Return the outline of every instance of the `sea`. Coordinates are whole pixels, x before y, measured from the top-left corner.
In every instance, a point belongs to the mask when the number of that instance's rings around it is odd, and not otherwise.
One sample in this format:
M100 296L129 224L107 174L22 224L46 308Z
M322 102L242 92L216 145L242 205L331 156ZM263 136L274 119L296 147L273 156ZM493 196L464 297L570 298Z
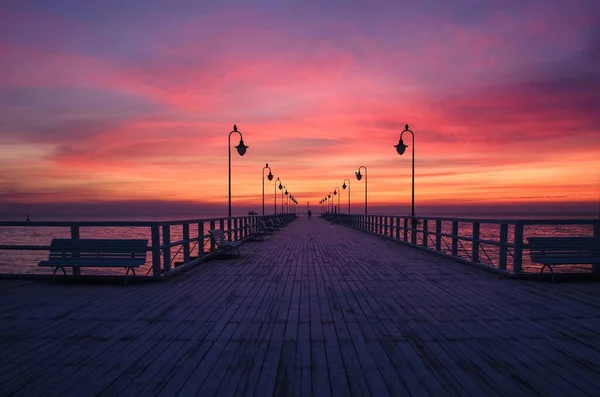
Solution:
M50 245L53 238L70 238L70 226L54 227L24 226L0 226L0 245ZM48 250L10 250L0 249L0 274L52 274L52 269L37 267L38 262L47 258ZM173 216L87 216L37 217L31 221L60 221L64 222L85 221L99 222L112 221L173 221L191 219L204 219L215 218L215 215ZM598 213L506 214L463 214L441 215L445 218L494 219L525 219L529 220L548 219L564 220L579 219L593 220L598 218ZM112 227L102 226L100 227L80 227L80 238L137 238L150 239L150 227ZM534 225L525 227L524 238L538 236L593 236L593 227L589 225L560 225ZM486 265L498 267L499 249L492 245L482 244L480 250L480 261ZM481 223L480 238L499 241L500 226L496 224ZM125 274L123 269L102 269L86 268L82 272L86 274ZM539 265L531 263L528 253L524 252L523 259L523 272L539 272ZM461 241L459 247L459 256L470 260L471 244L467 241ZM472 223L459 223L459 235L467 237L472 236ZM138 269L136 275L151 275L151 254L149 251L146 264ZM171 226L171 241L182 240L182 225ZM171 254L175 265L183 262L183 254L178 247L174 247ZM441 230L445 233L451 233L451 222L443 222ZM451 242L447 239L442 242L442 249L449 253ZM24 221L23 217L4 217L1 221ZM582 265L574 271L586 272L591 270L591 266ZM512 255L509 253L507 270L512 271ZM190 237L197 237L197 228L190 227ZM513 240L514 229L509 226L509 242ZM428 246L434 246L434 236L429 235ZM199 247L193 246L191 255L196 255ZM209 224L204 224L204 233L208 234ZM434 225L429 225L429 230L434 232ZM433 214L425 216L437 216ZM570 266L569 271L574 269Z

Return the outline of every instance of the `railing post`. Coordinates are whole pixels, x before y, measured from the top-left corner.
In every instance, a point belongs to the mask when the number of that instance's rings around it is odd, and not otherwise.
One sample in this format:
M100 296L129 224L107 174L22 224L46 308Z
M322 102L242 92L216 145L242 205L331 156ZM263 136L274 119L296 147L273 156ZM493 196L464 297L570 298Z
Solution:
M424 247L428 247L428 222L425 218L423 221L423 229L422 246Z
M232 241L232 237L233 237L231 233L232 225L231 218L228 218L227 221L227 232L228 240L231 241ZM221 228L223 231L224 222L221 218L220 222Z
M442 235L441 237L442 229L442 221L438 219L437 221L436 219L436 231L435 250L439 252L441 252L441 247Z
M200 258L204 256L204 233L205 235L204 228L204 221L203 223L202 221L198 223L198 244L197 242L198 250L198 257Z
M236 218L234 220L234 238L236 241L239 240L239 220L240 219Z
M473 226L472 233L472 261L475 262L479 262L479 250L480 244L479 240L480 236L480 223L478 222L474 222L472 226Z
M225 234L225 223L223 219L220 219L219 222L219 226L220 230L223 230ZM230 232L226 235L228 235L228 239L231 240L230 228L230 224L231 220L229 217L228 221L229 229L228 231Z
M163 225L162 229L163 235L163 267L164 273L171 271L171 258L170 235L170 225Z
M190 235L189 224L185 222L182 226L182 231L184 243L183 244L183 249L184 263L186 263L190 261Z
M160 277L161 275L160 241L160 230L158 224L152 224L151 229L151 237L152 245L151 249L152 255L152 261L153 277Z
M71 225L71 239L79 239L80 237L80 232L79 225ZM81 274L81 268L79 267L72 267L72 272L73 276L80 276ZM78 254L73 253L75 258L76 254L78 257Z
M210 252L214 252L216 248L214 239L211 236L210 241ZM210 220L210 230L215 230L216 225L214 220ZM223 223L223 222L221 219L221 228Z
M594 223L593 228L593 236L597 238L600 238L600 220L596 220ZM600 274L600 265L598 264L593 264L592 266L592 270L594 274Z
M458 256L458 237L459 225L458 221L452 221L452 233L451 231L452 239L452 243L451 248L452 246L452 253L451 251L452 256Z
M400 238L400 217L396 217L395 226L395 233L396 233L395 237L398 241Z
M408 241L408 218L406 217L404 217L404 223L403 227L404 231L404 241Z
M416 245L417 243L417 222L416 218L411 218L411 243Z
M507 252L508 246L507 248L508 238L508 224L502 223L500 226L499 259L499 270L506 270L507 264Z
M523 240L523 225L520 221L516 221L515 225L514 238L514 248L513 271L514 274L522 274L522 262Z

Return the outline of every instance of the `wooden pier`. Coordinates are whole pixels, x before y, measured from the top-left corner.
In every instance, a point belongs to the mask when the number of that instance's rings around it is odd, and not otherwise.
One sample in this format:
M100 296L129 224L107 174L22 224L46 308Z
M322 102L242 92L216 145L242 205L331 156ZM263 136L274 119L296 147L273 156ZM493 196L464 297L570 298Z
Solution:
M556 283L513 280L347 227L316 219L299 219L263 241L242 244L240 257L210 261L161 282L134 284L51 283L45 280L2 280L0 286L0 396L174 396L404 396L521 396L542 395L571 396L600 396L600 288L598 282Z

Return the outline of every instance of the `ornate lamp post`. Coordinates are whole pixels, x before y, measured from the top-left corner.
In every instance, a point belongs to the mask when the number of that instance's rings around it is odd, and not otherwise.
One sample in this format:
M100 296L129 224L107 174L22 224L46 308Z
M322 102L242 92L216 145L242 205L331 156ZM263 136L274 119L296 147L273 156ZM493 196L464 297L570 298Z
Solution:
M229 133L228 138L228 174L229 178L228 211L228 217L231 218L231 149L231 145L230 141L232 133L238 133L240 136L240 140L238 146L235 147L239 155L242 156L245 154L248 147L244 144L243 137L241 132L237 130L237 127L234 123L233 130Z
M276 182L280 182L281 183L279 176L275 181L274 186L275 184L274 195L274 212L275 216L277 212L276 198L276 194L278 183Z
M350 215L350 181L349 179L345 179L343 184L342 187L345 191L346 187L348 187L348 215ZM348 181L348 185L346 185L346 181Z
M267 162L264 168L263 166L262 175L262 213L263 217L265 214L265 204L264 185L264 173L265 169L269 168L269 173L267 177L269 181L272 181L273 180L273 176L270 168L268 165L268 163Z
M368 192L367 179L367 168L364 166L360 166L357 172L355 172L356 177L359 182L362 178L362 174L360 173L360 169L363 168L364 168L365 172L364 177L365 175L365 215L367 215L367 196Z
M400 155L404 154L405 151L408 146L404 144L402 137L405 132L410 132L412 139L412 185L411 212L412 221L413 225L415 222L414 215L415 217L414 202L414 170L415 168L414 163L415 159L414 154L414 133L409 129L409 125L406 123L404 131L402 131L398 144L394 146L398 154Z
M342 193L338 194L340 192L340 188L339 187L335 187L333 193L333 194L338 196L338 204L336 213L339 213L340 211L340 198L341 194Z
M280 182L279 186L278 186L281 191L281 211L282 215L284 213L284 209L283 196L284 192L283 189L287 187ZM287 188L285 191L287 195Z

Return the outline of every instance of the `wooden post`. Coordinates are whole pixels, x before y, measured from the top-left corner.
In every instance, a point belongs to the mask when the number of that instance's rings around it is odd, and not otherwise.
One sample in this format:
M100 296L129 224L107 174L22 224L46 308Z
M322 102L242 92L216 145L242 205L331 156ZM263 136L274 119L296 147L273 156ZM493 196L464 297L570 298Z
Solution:
M210 252L214 252L216 248L214 240L213 240L211 236L210 241ZM216 221L212 220L210 222L210 230L214 230L215 228L215 222ZM221 219L221 227L223 223L223 222Z
M225 225L225 223L223 219L220 219L219 222L219 228L224 231L224 233L226 232ZM231 241L231 236L230 232L231 224L231 220L229 217L228 221L228 225L229 227L227 235L228 235L228 240Z
M190 235L189 224L185 222L182 226L183 240L184 240L183 247L184 263L186 263L190 261Z
M152 259L153 277L161 277L161 269L160 246L160 230L158 224L152 224L151 229L151 245Z
M163 270L165 274L171 270L171 258L170 235L170 225L163 225L162 229L163 235Z
M452 246L452 253L451 251L452 256L458 256L458 237L459 225L458 221L452 221L452 243L451 248Z
M479 240L480 236L480 223L478 222L474 222L472 226L473 226L472 233L472 261L475 262L480 262L479 257L479 252L480 244Z
M240 219L236 218L234 220L234 238L235 240L239 240L239 220Z
M79 239L80 237L80 233L79 226L77 225L71 225L71 239ZM73 276L80 276L81 274L81 268L79 267L72 267L72 272ZM74 253L73 255L74 257L78 257L78 253Z
M499 257L499 270L506 270L507 264L507 252L508 246L507 248L508 238L508 224L502 223L500 226L500 234Z
M422 246L424 247L428 247L428 221L424 219L423 222L423 231Z
M396 217L395 227L396 235L396 239L399 240L400 238L400 217Z
M600 238L600 220L596 220L594 223L593 228L593 236L597 238ZM592 270L594 274L596 274L600 275L600 265L598 264L593 264L592 266Z
M515 225L514 238L514 248L513 271L514 274L522 274L522 264L523 242L523 225L520 221L516 221Z
M442 229L442 221L438 219L437 221L436 219L436 234L435 247L436 251L442 252L441 251L441 247L442 235L441 237Z
M416 245L417 243L417 229L416 218L411 218L411 243Z
M198 240L197 244L198 248L198 257L200 258L204 256L204 233L205 235L204 228L204 222L199 222L198 225Z
M404 241L408 241L408 218L404 217Z

